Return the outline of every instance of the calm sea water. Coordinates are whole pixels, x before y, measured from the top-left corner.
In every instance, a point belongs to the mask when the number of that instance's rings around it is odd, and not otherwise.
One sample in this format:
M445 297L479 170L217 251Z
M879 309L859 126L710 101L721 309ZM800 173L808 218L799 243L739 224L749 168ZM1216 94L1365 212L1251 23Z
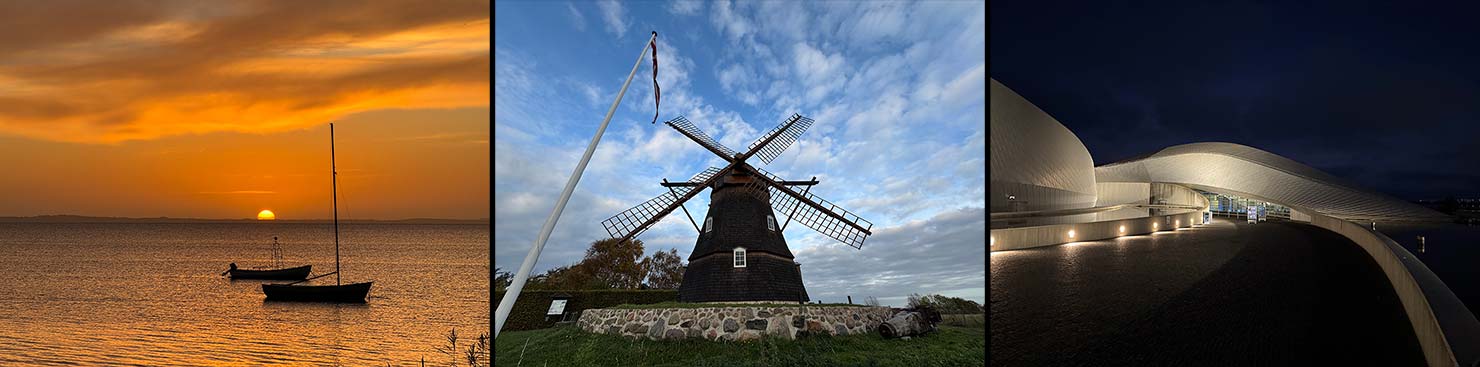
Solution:
M265 281L232 281L220 275L231 261L248 268L270 264L271 236L280 236L286 264L312 264L314 275L331 272L334 266L333 234L331 225L272 223L207 224L34 224L0 223L0 365L180 366L219 365L365 366L414 365L424 356L429 362L449 360L433 350L454 327L460 336L489 332L489 227L485 225L429 225L363 224L341 225L341 252L344 282L375 281L367 305L345 305L265 302L259 286ZM333 284L333 275L313 282Z
M1416 256L1450 288L1472 313L1480 312L1480 269L1474 265L1480 260L1480 226L1460 224L1420 225L1385 225L1379 222L1378 230L1389 236ZM1424 251L1420 252L1416 237L1421 235L1425 237Z

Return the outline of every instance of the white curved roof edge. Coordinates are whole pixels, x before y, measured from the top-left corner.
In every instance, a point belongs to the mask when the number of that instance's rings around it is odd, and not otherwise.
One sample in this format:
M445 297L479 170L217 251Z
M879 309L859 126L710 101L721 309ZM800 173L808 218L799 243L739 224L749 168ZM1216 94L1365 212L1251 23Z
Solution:
M1358 187L1350 182L1284 157L1255 148L1233 143L1209 142L1172 146L1149 155L1095 167L1096 182L1162 182L1180 184L1208 191L1229 193L1277 203L1304 211L1308 211L1346 220L1448 221L1449 217L1434 210Z
M1077 135L1049 114L995 79L990 79L990 163L992 181L1028 184L1081 195L1084 200L1071 199L1067 197L1035 198L1035 202L1051 201L1057 204L1067 201L1079 201L1091 206L1096 195L1092 156Z

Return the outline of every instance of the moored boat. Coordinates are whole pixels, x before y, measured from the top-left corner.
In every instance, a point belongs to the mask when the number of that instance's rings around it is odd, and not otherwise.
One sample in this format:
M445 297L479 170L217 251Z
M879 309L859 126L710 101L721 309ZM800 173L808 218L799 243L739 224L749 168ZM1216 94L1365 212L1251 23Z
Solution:
M372 282L335 285L296 285L274 284L263 284L262 288L267 300L274 301L321 302L331 302L362 303L366 301Z
M237 268L233 262L230 269L227 272L232 279L249 279L272 280L301 280L306 279L311 272L311 265L306 265L298 267L274 269L247 269Z
M241 269L234 263L229 263L229 269L221 275L229 275L231 279L290 280L305 280L311 272L311 265L306 265L288 268L283 266L281 246L278 241L278 237L274 236L272 246L272 257L273 265L269 267L262 267L251 269Z
M267 301L331 302L345 302L362 303L366 301L373 282L368 282L345 284L341 282L338 217L337 210L337 173L334 167L333 124L330 124L331 142L331 199L334 211L335 272L328 273L286 284L263 284L262 289ZM298 284L329 275L335 275L336 284L332 285L300 285Z

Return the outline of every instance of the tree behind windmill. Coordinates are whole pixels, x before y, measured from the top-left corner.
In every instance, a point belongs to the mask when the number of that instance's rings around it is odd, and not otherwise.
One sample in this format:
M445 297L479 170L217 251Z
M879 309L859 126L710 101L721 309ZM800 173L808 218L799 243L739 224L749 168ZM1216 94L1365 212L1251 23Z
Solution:
M593 242L586 252L586 256L579 266L583 266L595 280L607 288L616 289L636 289L642 282L647 274L640 264L644 251L642 242L637 240L625 241L620 241L616 239L604 239Z
M644 286L657 289L672 289L677 287L682 278L683 264L676 250L660 251L649 257L641 257L644 251L642 242L638 240L620 242L615 239L604 239L593 242L580 263L550 269L541 275L531 277L526 285L530 289L637 289Z
M683 278L684 266L681 258L677 253L675 248L666 252L658 251L643 261L643 267L647 274L647 287L654 289L675 289L679 287Z
M604 239L593 242L587 250L584 258L578 263L549 269L545 273L530 277L527 284L528 289L636 289L647 274L641 265L640 259L643 252L643 245L641 241L620 242L613 239Z

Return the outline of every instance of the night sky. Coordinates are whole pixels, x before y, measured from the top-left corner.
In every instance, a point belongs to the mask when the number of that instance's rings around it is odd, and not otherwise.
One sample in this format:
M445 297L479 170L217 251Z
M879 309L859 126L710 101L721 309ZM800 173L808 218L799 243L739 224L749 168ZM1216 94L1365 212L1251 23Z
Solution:
M1186 142L1220 141L1243 144L1275 153L1399 198L1480 197L1480 62L1480 8L1368 4L1291 5L1242 2L1213 5L1170 3L1162 6L1108 6L1093 2L995 1L990 2L989 74L1075 131L1099 166Z

